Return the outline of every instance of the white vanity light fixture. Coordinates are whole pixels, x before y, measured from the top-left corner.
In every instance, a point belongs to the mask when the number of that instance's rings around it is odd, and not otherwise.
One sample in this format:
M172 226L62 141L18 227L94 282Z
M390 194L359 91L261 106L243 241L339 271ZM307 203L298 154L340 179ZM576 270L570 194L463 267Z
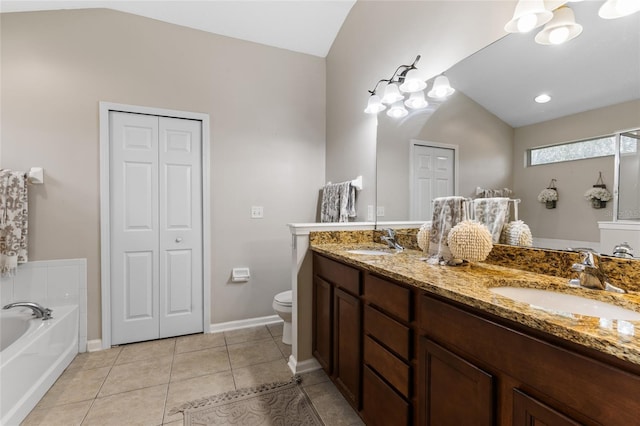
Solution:
M404 99L404 96L400 92L398 86L394 83L389 82L385 88L384 95L382 99L382 104L392 104Z
M543 0L519 0L516 6L513 17L504 27L505 31L512 33L525 33L543 25L551 20L553 16L552 12L546 9Z
M441 76L436 77L432 90L429 91L427 95L432 98L441 99L445 98L449 96L455 92L455 89L451 86L448 78L444 75L439 75Z
M386 109L386 106L382 103L381 99L378 95L374 94L372 94L369 99L368 102L366 109L363 111L366 113L372 114L376 114Z
M547 94L543 93L535 97L534 100L536 102L542 104L549 102L551 100L551 96Z
M581 34L583 29L581 25L575 22L575 16L573 10L566 6L561 6L553 12L553 19L547 23L543 29L535 36L535 40L538 44L547 45L555 45L564 43L575 38Z
M630 15L639 11L640 11L640 0L607 0L600 8L598 13L601 18L606 19L614 19Z
M416 71L416 64L420 58L419 54L412 64L402 65L398 66L397 68L389 79L382 79L377 82L373 90L369 90L370 96L364 113L376 114L386 109L388 104L387 116L398 118L406 116L408 112L405 106L412 109L419 109L428 106L423 91L426 87L428 83L418 77ZM387 82L382 99L377 94L378 86L383 82Z
M413 109L419 109L427 107L429 104L425 99L423 91L420 91L411 93L410 97L404 103L408 108Z
M387 115L393 118L400 118L404 117L408 115L408 112L401 101L398 101L392 105L387 112Z

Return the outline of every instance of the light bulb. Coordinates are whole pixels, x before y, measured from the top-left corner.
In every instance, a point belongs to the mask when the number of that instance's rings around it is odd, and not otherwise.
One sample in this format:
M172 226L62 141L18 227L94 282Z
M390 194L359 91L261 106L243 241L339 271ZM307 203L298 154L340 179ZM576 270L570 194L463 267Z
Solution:
M550 101L551 99L551 97L547 94L540 94L534 98L535 102L540 103L546 103Z
M363 111L366 113L371 114L375 114L386 109L386 106L381 103L381 100L379 96L374 94L375 95L370 96L369 100L368 101L367 108Z
M418 109L423 108L428 106L428 102L424 99L424 93L421 91L411 93L411 97L404 102L404 103L408 108L413 109Z
M569 28L565 26L554 28L554 29L550 31L549 36L549 42L552 44L560 44L565 42L569 38L570 32Z
M637 0L618 0L615 4L615 8L621 16L626 16L636 12L640 10L640 2Z
M608 19L614 19L630 15L639 11L640 11L640 1L636 0L607 0L600 8L598 13L601 18Z
M439 75L441 76L436 77L432 90L428 92L428 96L432 98L443 98L448 96L454 93L456 91L450 85L448 78L443 75Z
M382 103L387 104L392 104L405 98L400 94L397 84L391 83L386 86L382 100Z
M528 14L520 17L517 21L517 28L519 32L524 33L529 32L537 26L537 18L535 14Z
M400 118L404 117L408 115L408 111L404 107L402 103L403 102L397 101L399 102L394 103L391 108L387 111L387 115L390 117L395 118Z

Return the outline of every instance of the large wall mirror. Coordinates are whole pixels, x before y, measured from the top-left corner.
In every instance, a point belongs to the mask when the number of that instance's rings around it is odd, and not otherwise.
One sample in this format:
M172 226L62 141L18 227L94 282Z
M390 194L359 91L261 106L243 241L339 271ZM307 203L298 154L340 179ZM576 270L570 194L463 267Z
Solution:
M613 202L603 209L591 209L583 193L595 184L601 171L608 189L613 189L615 175L614 156L528 167L525 163L526 152L531 148L605 136L640 128L640 13L608 21L597 16L601 1L569 3L583 29L582 35L562 45L539 45L534 40L536 30L528 34L510 34L455 65L445 72L457 92L449 98L398 120L380 113L378 117L377 150L377 197L378 221L429 220L419 216L412 193L415 187L417 163L416 148L422 146L455 150L456 156L456 194L473 197L477 187L495 189L507 187L514 190L513 198L521 199L518 216L530 226L537 246L545 246L546 241L599 242L598 221L613 220ZM635 176L635 185L620 185L620 200L638 199L638 160L626 157L623 164L630 164L622 176ZM537 195L552 179L556 179L560 197L556 209L550 210L537 201ZM544 105L533 101L539 93L548 93L552 100Z

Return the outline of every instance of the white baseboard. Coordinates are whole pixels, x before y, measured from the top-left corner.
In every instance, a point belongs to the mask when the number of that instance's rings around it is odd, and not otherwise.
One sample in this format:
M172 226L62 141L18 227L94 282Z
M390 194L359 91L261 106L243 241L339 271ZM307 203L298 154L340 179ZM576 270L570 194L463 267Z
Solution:
M262 325L272 324L282 322L282 319L277 315L267 316L233 321L225 322L221 323L211 324L209 330L210 333L226 331L232 330L252 327Z
M317 370L321 368L321 366L315 358L312 358L299 362L296 359L292 354L289 358L288 365L291 371L295 374L300 374L309 372Z
M87 346L86 348L87 352L93 352L102 350L102 340L100 339L97 339L93 340L88 340L87 342Z
M252 327L262 325L274 324L283 321L278 315L272 315L270 316L260 317L234 321L214 324L210 324L209 333L219 332ZM102 350L102 339L96 339L87 341L87 351L92 352Z

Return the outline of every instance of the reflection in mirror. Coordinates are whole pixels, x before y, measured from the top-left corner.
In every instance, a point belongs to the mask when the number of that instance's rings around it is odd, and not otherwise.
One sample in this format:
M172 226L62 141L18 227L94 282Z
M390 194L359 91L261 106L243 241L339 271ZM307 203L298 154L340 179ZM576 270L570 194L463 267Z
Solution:
M618 195L619 201L617 218L623 220L640 220L640 152L638 152L638 144L640 141L640 128L620 134L620 163L619 174Z
M394 122L382 115L378 116L377 157L377 203L386 213L377 220L411 220L410 139L457 146L459 163L456 195L474 197L476 187L495 189L507 187L514 190L513 198L521 198L520 217L530 226L536 246L556 248L587 246L597 249L600 239L598 222L613 220L613 202L603 209L593 209L584 197L585 190L593 186L600 170L611 189L614 182L614 156L529 167L524 166L525 154L533 148L612 135L621 130L640 127L640 13L618 19L606 20L598 17L598 9L603 1L571 3L577 20L585 28L580 36L563 45L543 47L534 41L535 34L511 34L455 65L445 72L457 92L439 107L422 116ZM548 210L535 198L553 177L558 179L559 197L556 209ZM543 91L552 96L547 104L536 104L532 99ZM636 199L624 209L638 211L639 203ZM624 203L628 191L624 190L620 201Z

